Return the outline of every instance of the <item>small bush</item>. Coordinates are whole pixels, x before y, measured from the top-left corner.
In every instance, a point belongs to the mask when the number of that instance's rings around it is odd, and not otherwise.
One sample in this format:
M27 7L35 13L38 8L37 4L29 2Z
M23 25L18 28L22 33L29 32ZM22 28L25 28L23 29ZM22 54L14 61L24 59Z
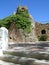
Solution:
M44 34L40 36L42 37L39 38L39 41L46 41L47 40L47 36L48 35Z

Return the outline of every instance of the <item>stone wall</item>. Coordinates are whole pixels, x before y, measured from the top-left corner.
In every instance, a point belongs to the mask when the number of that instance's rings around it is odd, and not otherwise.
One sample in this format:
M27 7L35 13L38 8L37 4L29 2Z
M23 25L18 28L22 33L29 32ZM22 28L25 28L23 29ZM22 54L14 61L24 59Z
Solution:
M38 41L35 31L35 24L34 20L33 20L31 15L29 14L27 15L30 17L31 23L31 28L30 26L31 32L29 33L26 32L22 29L17 29L14 22L10 24L12 25L10 27L9 30L9 42L37 42ZM28 10L27 7L18 6L20 7L17 8L17 12L16 13L20 12L19 11L20 9L23 13L23 11L27 11Z
M9 42L13 42L17 41L17 42L21 41L22 42L23 41L19 31L16 27L14 22L12 23L11 24L11 25L9 29Z
M38 38L42 35L45 34L47 35L47 41L49 41L49 23L45 24L37 23L36 21L35 26L35 28L36 34Z
M35 31L35 23L33 19L31 17L31 32L29 33L24 32L22 29L17 29L14 22L10 24L12 25L10 27L9 30L9 42L37 42L38 41Z

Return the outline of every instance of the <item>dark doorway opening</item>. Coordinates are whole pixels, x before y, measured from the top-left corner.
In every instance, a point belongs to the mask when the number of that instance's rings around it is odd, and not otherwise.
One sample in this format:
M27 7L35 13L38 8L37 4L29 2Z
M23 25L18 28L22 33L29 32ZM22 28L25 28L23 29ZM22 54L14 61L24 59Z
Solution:
M11 36L10 39L12 39Z
M42 34L46 34L46 31L44 30L41 31Z

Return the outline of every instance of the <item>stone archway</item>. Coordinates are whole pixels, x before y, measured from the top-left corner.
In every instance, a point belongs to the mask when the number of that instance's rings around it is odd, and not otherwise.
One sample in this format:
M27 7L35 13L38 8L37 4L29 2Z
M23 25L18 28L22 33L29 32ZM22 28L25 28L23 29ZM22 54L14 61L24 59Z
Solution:
M42 30L41 33L42 34L46 34L46 30Z

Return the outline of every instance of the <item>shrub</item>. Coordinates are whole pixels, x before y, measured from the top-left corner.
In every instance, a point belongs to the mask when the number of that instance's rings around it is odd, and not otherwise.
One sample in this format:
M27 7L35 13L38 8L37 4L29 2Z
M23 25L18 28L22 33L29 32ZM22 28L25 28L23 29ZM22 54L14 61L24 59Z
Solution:
M40 36L42 37L39 38L39 41L46 41L47 40L47 36L48 35L44 34Z

